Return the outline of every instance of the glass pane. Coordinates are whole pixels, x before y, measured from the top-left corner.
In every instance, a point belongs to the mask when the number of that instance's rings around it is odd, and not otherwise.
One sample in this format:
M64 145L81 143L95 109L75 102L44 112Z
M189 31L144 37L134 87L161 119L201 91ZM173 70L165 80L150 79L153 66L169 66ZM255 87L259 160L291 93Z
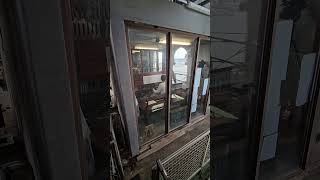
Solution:
M269 83L267 89L265 117L264 118L263 141L262 152L260 158L261 164L260 175L260 179L270 179L273 177L288 173L299 168L302 159L304 143L305 143L304 135L307 122L308 112L308 101L313 80L314 70L317 63L316 58L319 46L319 32L316 19L313 15L317 12L312 11L313 7L308 0L304 0L293 2L286 4L282 3L282 0L277 0L276 19L275 18L270 70L269 73Z
M251 161L255 158L255 153L252 153L250 144L255 124L255 110L257 105L256 101L258 93L258 79L260 71L262 49L264 42L260 41L264 37L263 27L266 15L266 4L264 0L236 0L224 1L220 1L212 1L211 12L215 12L211 17L211 56L210 91L211 97L210 101L211 121L211 133L214 139L215 147L215 158L212 165L212 170L214 175L214 179L221 180L228 180L232 179L243 180L252 179L255 175L254 169L257 163ZM268 69L268 67L263 67L263 69Z
M195 51L196 39L191 37L173 34L172 37L172 54L173 64L171 74L172 72L171 87L171 91L170 114L170 128L173 129L187 123L189 116L189 106L191 102L192 75L195 58L194 59Z
M198 60L196 70L195 72L194 83L193 95L192 96L191 117L194 118L199 116L204 115L205 111L207 107L208 93L209 83L209 79L210 57L210 41L208 40L200 40L200 45L198 53Z
M166 112L165 108L167 96L166 87L166 80L167 76L166 71L167 64L166 55L166 34L164 33L140 30L129 28L129 42L131 50L132 69L134 82L134 90L136 98L138 121L140 143L144 143L157 137L165 133L165 126ZM157 64L160 62L161 66ZM159 72L157 69L158 66Z

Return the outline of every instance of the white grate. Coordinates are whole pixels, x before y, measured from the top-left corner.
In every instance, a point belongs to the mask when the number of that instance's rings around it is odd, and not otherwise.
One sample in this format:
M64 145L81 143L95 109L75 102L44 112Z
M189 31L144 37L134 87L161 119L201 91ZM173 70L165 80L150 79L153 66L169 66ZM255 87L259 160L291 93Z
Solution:
M210 159L210 148L209 141L210 131L208 131L186 145L173 154L162 162L162 165L167 174L167 175L170 179L177 180L185 180L189 179L196 173L200 170L204 163L208 162Z

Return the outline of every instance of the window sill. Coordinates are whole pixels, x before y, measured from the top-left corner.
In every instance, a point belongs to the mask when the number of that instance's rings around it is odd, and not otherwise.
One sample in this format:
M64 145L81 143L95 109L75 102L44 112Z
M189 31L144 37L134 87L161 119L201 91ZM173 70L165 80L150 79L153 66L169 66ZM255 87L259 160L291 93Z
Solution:
M206 115L202 116L201 116L192 120L190 123L183 126L163 136L162 136L158 139L142 146L140 149L140 153L137 157L137 160L140 161L152 154L156 152L173 142L180 137L184 135L193 128L194 125L206 119L207 118L209 118L209 114Z

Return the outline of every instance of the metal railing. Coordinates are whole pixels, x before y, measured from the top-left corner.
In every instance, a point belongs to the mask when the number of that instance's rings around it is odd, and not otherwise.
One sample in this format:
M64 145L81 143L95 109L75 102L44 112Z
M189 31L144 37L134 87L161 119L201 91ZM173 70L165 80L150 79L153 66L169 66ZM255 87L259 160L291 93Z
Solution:
M196 138L165 159L163 161L159 160L157 162L156 173L157 171L156 178L158 180L188 180L192 178L200 172L202 168L210 162L210 131L207 131Z

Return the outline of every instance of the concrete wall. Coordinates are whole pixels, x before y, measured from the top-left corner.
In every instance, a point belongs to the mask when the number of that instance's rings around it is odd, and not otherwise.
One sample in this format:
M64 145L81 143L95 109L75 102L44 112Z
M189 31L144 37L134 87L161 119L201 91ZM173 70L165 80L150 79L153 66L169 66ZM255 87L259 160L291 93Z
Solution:
M138 131L137 126L137 119L135 114L134 103L135 101L132 89L132 84L130 74L128 55L126 40L124 20L130 20L172 29L184 31L198 34L209 35L210 33L210 17L188 9L183 6L170 2L167 0L113 0L110 5L111 9L110 16L112 42L115 58L115 68L117 76L117 80L120 85L120 90L123 107L125 113L125 117L130 143L132 155L137 155L139 152Z
M174 29L195 33L197 34L210 35L210 17L186 8L178 4L169 2L168 0L113 0L110 5L111 7L110 11L111 15L111 21L118 20L118 23L124 19L129 20L141 22L148 24Z

